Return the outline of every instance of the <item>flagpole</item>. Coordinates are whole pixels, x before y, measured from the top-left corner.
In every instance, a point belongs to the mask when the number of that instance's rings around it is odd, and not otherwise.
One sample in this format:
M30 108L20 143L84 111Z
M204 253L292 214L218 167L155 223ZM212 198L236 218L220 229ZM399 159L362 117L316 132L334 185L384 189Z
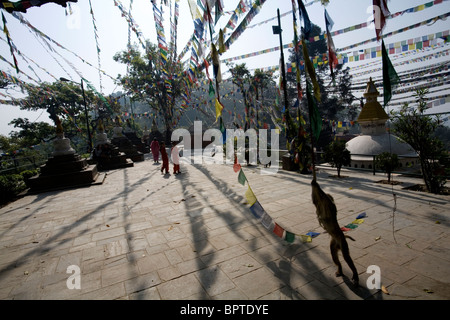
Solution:
M314 138L312 126L312 106L310 105L309 96L311 96L310 91L309 93L308 83L306 83L307 96L307 101L309 114L310 126L310 133L311 153L311 161L313 177L313 180L316 181L315 158L314 147ZM306 45L305 41L304 43L303 41L303 45ZM313 99L312 96L311 99Z
M280 16L280 12L278 8L277 10L278 26L273 26L273 33L275 34L279 34L280 46L282 70L282 79L284 95L285 112L286 124L287 130L290 130L289 125L288 119L289 115L289 110L287 92L286 76L285 65L284 55L283 48L282 33ZM289 139L289 131L287 132L287 136Z

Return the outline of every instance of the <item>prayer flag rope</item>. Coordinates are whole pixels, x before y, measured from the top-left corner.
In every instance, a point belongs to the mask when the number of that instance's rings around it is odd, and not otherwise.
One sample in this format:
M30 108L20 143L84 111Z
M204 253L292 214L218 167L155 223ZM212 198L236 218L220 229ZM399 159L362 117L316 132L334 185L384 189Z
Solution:
M233 166L234 173L238 173L238 182L245 187L246 183L248 187L245 195L247 202L250 206L250 210L252 214L266 229L287 242L292 244L297 237L301 242L306 243L312 242L312 239L320 235L320 233L311 231L305 234L298 234L288 231L274 220L266 211L256 197L241 166L237 161L237 157L235 157L235 162ZM366 211L357 215L355 220L340 229L345 232L355 229L364 222L363 218L367 217Z
M92 19L94 31L96 45L98 62L99 78L100 92L103 92L102 79L102 73L100 72L101 68L101 56L100 54L101 50L99 46L98 36L96 22L94 15L93 9L92 7L91 0L89 0L90 13L92 17Z

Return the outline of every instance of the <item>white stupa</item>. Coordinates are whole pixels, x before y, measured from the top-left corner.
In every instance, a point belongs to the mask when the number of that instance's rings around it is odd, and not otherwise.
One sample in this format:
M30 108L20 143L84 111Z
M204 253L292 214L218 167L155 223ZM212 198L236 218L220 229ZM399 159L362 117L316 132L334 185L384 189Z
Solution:
M361 128L361 134L347 142L346 147L351 152L352 167L357 168L361 168L372 169L374 156L385 152L396 153L402 166L417 163L417 155L409 144L402 141L397 137L389 133L386 128L386 122L389 118L381 105L377 100L379 93L370 77L364 96L366 101L357 120Z

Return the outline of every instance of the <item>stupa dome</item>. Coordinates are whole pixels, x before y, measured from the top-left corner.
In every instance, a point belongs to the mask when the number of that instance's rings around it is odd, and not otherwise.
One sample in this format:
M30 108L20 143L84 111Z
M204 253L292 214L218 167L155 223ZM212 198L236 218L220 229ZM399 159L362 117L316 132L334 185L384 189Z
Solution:
M379 93L371 77L364 94L366 101L357 120L361 128L361 134L347 142L346 147L351 152L352 163L352 167L372 168L374 156L378 155L384 152L394 153L398 155L402 164L410 164L416 161L417 155L409 144L402 141L397 137L386 131L386 121L390 118L377 100Z

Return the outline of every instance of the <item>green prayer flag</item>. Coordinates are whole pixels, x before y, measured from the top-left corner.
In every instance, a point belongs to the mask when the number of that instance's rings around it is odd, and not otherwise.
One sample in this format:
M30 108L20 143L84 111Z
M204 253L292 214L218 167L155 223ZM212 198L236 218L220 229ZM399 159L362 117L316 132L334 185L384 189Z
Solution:
M209 94L210 98L214 98L215 96L215 90L211 80L209 82Z
M314 95L319 103L321 99L320 88L316 77L315 70L313 64L310 59L308 52L307 45L305 40L303 36L302 39L302 46L303 54L304 58L305 68L310 78L313 85L314 93Z
M245 175L242 169L241 169L238 176L238 182L244 186L245 186L245 184L246 180L247 180Z
M385 47L384 40L382 40L382 61L383 79L383 83L384 91L383 89L384 101L384 106L386 106L390 100L392 96L392 90L393 86L394 86L400 82L399 77L394 68L389 58Z
M311 86L309 82L307 80L306 84L307 90L307 97L308 105L310 116L310 118L312 133L316 140L317 141L320 135L320 134L322 127L322 121L317 105L311 92Z
M292 233L286 230L285 232L285 236L284 240L288 242L289 243L293 243L295 239L295 234Z

